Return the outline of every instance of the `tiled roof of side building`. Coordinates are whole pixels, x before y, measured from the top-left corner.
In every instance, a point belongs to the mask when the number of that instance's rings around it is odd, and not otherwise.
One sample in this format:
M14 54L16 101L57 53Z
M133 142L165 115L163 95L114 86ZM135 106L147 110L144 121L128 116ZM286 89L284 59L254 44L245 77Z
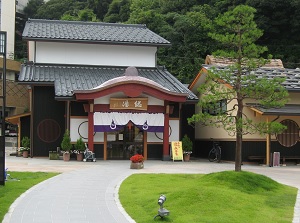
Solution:
M146 25L132 24L107 23L97 22L68 21L35 19L34 19L29 19L26 23L22 36L24 40L28 40L43 41L47 40L52 41L84 42L119 44L146 45L163 46L167 46L171 45L169 41L148 29Z
M108 81L114 78L123 76L125 72L126 67L89 66L69 65L29 64L22 64L21 71L19 77L19 82L25 84L54 84L56 97L73 97L73 90L87 90L95 88ZM139 76L146 78L160 85L164 88L175 93L187 93L187 100L195 101L198 100L197 96L193 93L183 84L166 70L163 68L157 68L137 68Z
M237 61L229 58L218 57L215 57L211 55L207 55L205 60L205 64L219 66L227 66L232 64ZM269 68L284 68L282 61L279 59L271 59L262 67Z
M283 82L283 86L289 91L300 91L300 69L298 68L294 69L280 68L270 68L262 67L255 70L251 71L251 74L256 74L257 78L261 78L263 77L272 79L276 77L283 77L287 79ZM217 68L219 70L223 70L227 69L226 67L222 66L204 65L202 66L207 70L211 69L213 67Z

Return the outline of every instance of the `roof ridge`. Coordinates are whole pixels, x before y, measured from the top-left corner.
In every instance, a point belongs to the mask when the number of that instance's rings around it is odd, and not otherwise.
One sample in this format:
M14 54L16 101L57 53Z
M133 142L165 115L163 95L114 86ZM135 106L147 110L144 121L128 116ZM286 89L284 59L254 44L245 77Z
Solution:
M98 22L82 21L78 21L60 20L56 20L38 19L31 19L29 18L27 22L44 23L48 23L65 24L74 24L91 25L97 25L108 26L112 26L119 27L117 26L124 27L134 27L147 28L146 24L133 24L115 23Z

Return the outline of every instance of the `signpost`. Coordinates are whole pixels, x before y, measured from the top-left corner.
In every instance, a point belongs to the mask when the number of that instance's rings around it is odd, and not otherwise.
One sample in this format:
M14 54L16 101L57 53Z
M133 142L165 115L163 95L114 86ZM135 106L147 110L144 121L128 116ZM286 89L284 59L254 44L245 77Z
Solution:
M5 122L5 118L6 98L6 43L7 33L4 31L0 31L0 54L3 55L3 59L2 86L2 96L1 94L2 102L2 109L1 124L0 149L0 185L5 185L5 127L6 129Z

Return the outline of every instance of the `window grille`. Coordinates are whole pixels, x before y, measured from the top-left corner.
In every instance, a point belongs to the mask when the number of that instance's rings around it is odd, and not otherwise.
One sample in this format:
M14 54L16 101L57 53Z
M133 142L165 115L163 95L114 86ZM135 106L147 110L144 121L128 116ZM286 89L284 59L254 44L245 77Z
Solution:
M287 119L280 122L282 124L286 126L287 128L285 131L280 134L277 134L276 138L280 144L286 147L291 147L295 145L299 139L299 127L297 123L295 121Z

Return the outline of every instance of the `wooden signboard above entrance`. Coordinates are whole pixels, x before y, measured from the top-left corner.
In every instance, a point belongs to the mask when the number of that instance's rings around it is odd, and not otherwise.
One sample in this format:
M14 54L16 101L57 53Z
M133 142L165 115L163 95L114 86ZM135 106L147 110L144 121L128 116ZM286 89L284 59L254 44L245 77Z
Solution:
M122 109L139 110L147 111L148 105L148 98L110 98L110 109L118 109L118 110Z

